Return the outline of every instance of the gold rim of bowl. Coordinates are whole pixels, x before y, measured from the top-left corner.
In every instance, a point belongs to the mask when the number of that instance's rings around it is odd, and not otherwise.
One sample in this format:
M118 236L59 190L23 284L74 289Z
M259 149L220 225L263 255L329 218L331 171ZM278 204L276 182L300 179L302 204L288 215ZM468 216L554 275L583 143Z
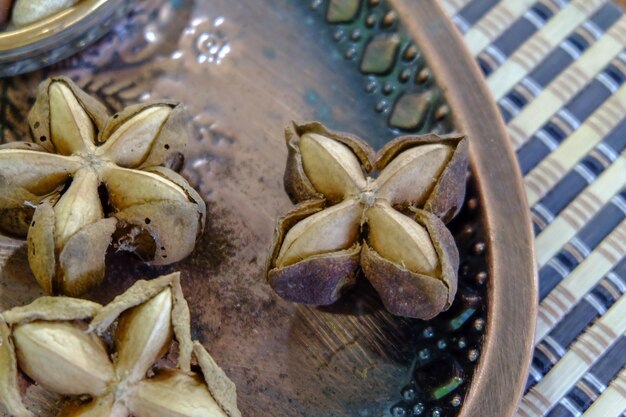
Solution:
M101 8L111 0L82 0L77 4L29 25L4 32L0 32L0 53L7 52L35 44L45 39L69 30L77 25L86 18Z

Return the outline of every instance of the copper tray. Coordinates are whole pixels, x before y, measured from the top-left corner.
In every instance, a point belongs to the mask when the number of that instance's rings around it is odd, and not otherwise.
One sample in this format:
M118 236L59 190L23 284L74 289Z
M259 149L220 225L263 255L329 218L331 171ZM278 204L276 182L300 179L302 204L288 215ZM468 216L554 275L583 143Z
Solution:
M508 417L514 412L524 384L530 359L536 308L536 288L530 223L518 169L501 121L479 73L457 34L433 0L408 1L358 0L245 0L240 1L138 0L131 15L99 43L53 67L21 77L1 79L0 117L2 142L28 137L25 117L39 81L53 74L68 74L115 112L125 105L154 97L168 97L186 102L193 117L190 127L192 139L183 173L205 197L210 211L207 228L193 255L179 264L159 269L146 266L133 257L110 253L106 284L87 296L105 303L140 277L154 277L168 270L182 270L195 333L238 386L240 408L245 416L265 417L400 416L455 416ZM471 171L467 203L451 226L461 250L460 289L452 309L430 322L401 319L384 312L374 291L363 282L333 307L320 308L291 304L275 296L261 278L275 218L292 207L281 186L286 153L281 130L292 120L320 120L333 129L352 131L379 147L398 133L464 131L471 139ZM41 294L29 271L22 242L0 238L0 309L26 303ZM53 415L62 400L32 386L26 391L27 403L44 416Z

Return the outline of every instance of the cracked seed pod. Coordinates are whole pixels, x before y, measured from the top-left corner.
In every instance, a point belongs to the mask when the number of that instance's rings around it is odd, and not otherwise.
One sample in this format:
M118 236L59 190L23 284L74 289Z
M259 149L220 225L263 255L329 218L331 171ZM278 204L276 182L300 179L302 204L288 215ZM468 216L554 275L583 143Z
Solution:
M40 85L37 99L28 117L34 143L14 143L0 146L0 232L14 237L27 237L29 263L37 280L44 290L51 294L80 295L101 282L105 271L105 254L111 243L119 250L136 252L144 261L159 265L176 262L189 255L204 227L206 208L202 199L185 180L171 169L179 166L186 143L186 119L182 106L174 103L160 102L130 106L109 118L103 105L83 92L68 79L61 77L48 80Z
M19 394L17 378L19 369L36 383L53 392L74 397L60 413L59 417L173 417L241 417L236 402L236 388L200 343L192 341L190 334L189 311L181 291L179 274L175 273L149 281L139 281L106 306L84 300L65 297L43 297L26 306L18 307L0 314L0 362L3 371L0 375L0 401L10 413L18 417L29 417L33 415L24 405ZM179 345L177 368L156 368L153 377L149 371L169 351L174 337ZM108 353L102 338L103 333L114 342L114 352ZM199 365L200 373L190 371L192 356Z
M397 315L426 319L433 317L450 306L456 292L458 251L451 235L444 224L456 215L464 199L468 152L466 138L456 135L441 136L433 135L400 137L388 143L376 156L367 144L355 136L330 131L318 122L299 125L285 131L289 153L285 175L285 190L297 206L277 223L272 253L267 264L267 280L279 295L291 301L318 305L331 304L339 298L343 289L354 283L356 271L360 265L366 277L374 286L388 310ZM380 172L376 178L370 176L376 169Z

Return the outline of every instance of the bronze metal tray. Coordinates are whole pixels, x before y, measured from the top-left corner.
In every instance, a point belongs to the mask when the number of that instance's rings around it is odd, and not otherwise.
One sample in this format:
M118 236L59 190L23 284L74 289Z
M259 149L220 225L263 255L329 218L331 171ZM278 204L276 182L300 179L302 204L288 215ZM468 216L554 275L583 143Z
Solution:
M536 289L530 222L518 169L501 121L479 73L458 36L434 0L239 0L142 0L135 3L134 12L99 43L53 67L21 77L1 79L0 140L9 141L27 138L26 114L33 100L36 84L52 74L65 74L103 101L113 113L128 104L154 97L169 97L186 103L193 118L190 124L191 141L183 173L208 201L209 213L207 228L193 255L179 264L160 269L146 266L131 256L110 253L105 284L87 296L104 303L127 288L138 277L153 277L171 269L183 271L183 286L191 308L194 337L202 341L238 387L240 408L245 416L265 417L402 416L455 416L508 417L514 412L524 384L530 359L536 308ZM333 129L355 132L377 148L395 135L411 132L464 131L471 139L471 171L467 202L451 227L461 250L460 289L452 309L430 322L398 318L385 312L374 291L363 282L331 308L317 308L289 303L277 297L262 280L275 218L292 207L281 185L286 153L282 130L292 120L320 120ZM28 268L23 243L0 237L0 309L27 303L41 294ZM42 416L53 415L61 400L32 385L26 391L27 402Z

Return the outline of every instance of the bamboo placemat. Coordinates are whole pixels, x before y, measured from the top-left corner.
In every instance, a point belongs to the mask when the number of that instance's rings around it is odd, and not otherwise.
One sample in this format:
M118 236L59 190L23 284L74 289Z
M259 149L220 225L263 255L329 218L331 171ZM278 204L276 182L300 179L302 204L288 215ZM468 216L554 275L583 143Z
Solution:
M536 335L536 347L526 391L517 413L519 417L571 417L626 417L626 178L626 17L619 6L606 0L440 0L443 7L459 29L485 75L489 87L499 106L522 170L536 235L536 249L539 272L540 303Z

